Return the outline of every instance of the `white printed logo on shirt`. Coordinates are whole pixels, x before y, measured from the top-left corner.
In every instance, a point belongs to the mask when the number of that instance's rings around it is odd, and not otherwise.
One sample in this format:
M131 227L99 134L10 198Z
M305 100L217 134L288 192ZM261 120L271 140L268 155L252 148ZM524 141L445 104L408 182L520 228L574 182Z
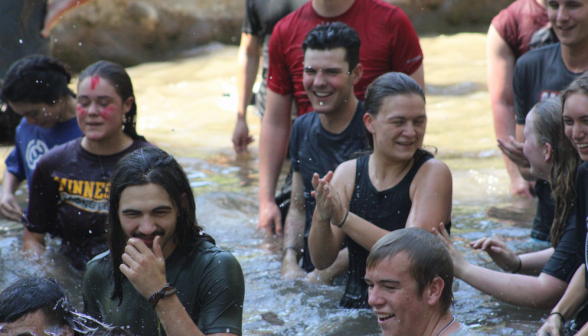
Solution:
M33 139L28 143L25 155L26 155L25 159L28 166L30 170L34 170L39 159L49 150L48 147L44 141L37 139Z

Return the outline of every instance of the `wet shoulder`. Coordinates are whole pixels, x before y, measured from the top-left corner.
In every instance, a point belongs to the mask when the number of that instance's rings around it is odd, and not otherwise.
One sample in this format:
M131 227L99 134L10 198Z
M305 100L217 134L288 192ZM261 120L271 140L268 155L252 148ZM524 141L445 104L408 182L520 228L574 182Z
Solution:
M226 265L237 266L240 268L240 265L237 260L232 253L221 248L215 245L210 242L206 241L198 245L193 251L192 259L198 263L206 264L223 263Z
M37 165L37 167L43 167L54 166L58 165L61 166L64 162L68 162L70 157L74 154L78 152L81 147L81 137L69 141L63 144L55 146L42 156Z
M426 162L422 163L415 176L415 180L426 181L432 181L430 182L439 181L446 181L451 183L452 179L451 171L447 165L443 161L433 158L429 158Z
M275 26L272 34L280 35L284 34L288 34L289 32L293 32L292 25L296 23L296 21L301 20L305 16L307 16L313 12L312 7L311 0L298 9L290 13L280 20L278 22Z
M111 269L110 251L106 251L96 256L88 262L86 268L86 272L84 276L84 283L90 285L97 285L109 283L108 278L110 277Z
M296 131L306 130L313 126L316 122L316 121L319 117L319 115L314 111L307 113L300 116L294 121L293 128Z

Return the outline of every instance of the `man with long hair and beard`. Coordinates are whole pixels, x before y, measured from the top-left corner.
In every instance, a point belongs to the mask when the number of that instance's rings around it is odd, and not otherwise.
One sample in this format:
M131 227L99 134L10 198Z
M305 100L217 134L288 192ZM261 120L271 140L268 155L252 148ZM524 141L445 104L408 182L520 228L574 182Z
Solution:
M130 154L118 163L111 177L108 221L107 225L110 250L98 256L88 263L84 281L83 295L86 313L94 318L118 326L126 326L133 334L150 335L241 335L242 314L244 295L244 279L240 265L233 255L215 246L212 237L202 233L195 216L195 200L187 178L181 167L172 156L157 148L144 148Z

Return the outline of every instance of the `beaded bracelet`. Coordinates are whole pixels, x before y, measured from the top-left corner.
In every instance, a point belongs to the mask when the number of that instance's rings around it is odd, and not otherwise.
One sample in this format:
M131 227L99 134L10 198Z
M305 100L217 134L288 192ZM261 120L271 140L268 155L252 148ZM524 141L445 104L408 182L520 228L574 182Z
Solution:
M170 296L177 293L177 290L172 283L168 283L160 290L152 294L148 299L149 304L151 304L154 310L160 299Z

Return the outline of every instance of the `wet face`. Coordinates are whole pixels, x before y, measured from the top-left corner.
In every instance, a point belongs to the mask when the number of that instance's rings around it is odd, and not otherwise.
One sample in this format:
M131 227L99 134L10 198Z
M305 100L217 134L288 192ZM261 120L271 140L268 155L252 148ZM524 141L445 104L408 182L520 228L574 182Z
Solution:
M427 297L419 294L417 284L409 270L412 264L406 253L401 252L390 259L385 259L374 268L366 270L365 280L369 287L368 296L368 302L375 313L383 336L422 335L427 321L427 317L431 315Z
M122 228L127 238L137 238L144 242L148 247L152 249L154 240L156 236L160 236L160 242L163 252L163 256L167 258L173 251L176 245L173 238L175 232L178 214L177 208L173 203L165 189L159 184L150 183L145 185L127 187L121 194L118 213Z
M530 171L533 176L546 180L549 180L549 175L551 167L551 163L548 160L548 146L540 141L541 137L537 133L535 125L535 119L537 116L533 109L532 111L527 114L524 130L525 141L523 145L523 153L530 163Z
M563 109L563 117L565 133L576 148L582 161L588 161L588 95L578 92L579 93L574 93L567 97Z
M67 104L61 100L54 104L19 102L8 102L9 105L14 112L24 117L29 125L36 125L48 129L54 126L57 122L61 121L66 114Z
M549 0L547 3L548 14L549 20L562 45L573 47L579 45L586 45L588 42L588 0Z
M373 135L374 141L374 151L382 152L388 157L394 158L398 160L410 160L418 148L422 147L423 140L426 128L427 119L424 100L419 95L398 95L384 98L382 105L376 117L365 113L364 120L367 130Z
M12 323L0 324L0 336L73 336L73 330L69 327L58 327L47 325L45 314L39 310L38 311L28 314Z
M134 100L131 96L124 103L116 91L114 86L107 80L96 76L91 76L86 78L79 83L76 111L79 126L82 131L89 140L96 141L105 140L122 132L123 119L125 114L130 111Z
M361 64L350 72L348 62L345 61L346 51L344 48L336 48L332 50L317 50L307 49L304 56L304 61L303 84L314 110L318 113L334 113L341 110L350 100L353 96L353 85L361 78Z

